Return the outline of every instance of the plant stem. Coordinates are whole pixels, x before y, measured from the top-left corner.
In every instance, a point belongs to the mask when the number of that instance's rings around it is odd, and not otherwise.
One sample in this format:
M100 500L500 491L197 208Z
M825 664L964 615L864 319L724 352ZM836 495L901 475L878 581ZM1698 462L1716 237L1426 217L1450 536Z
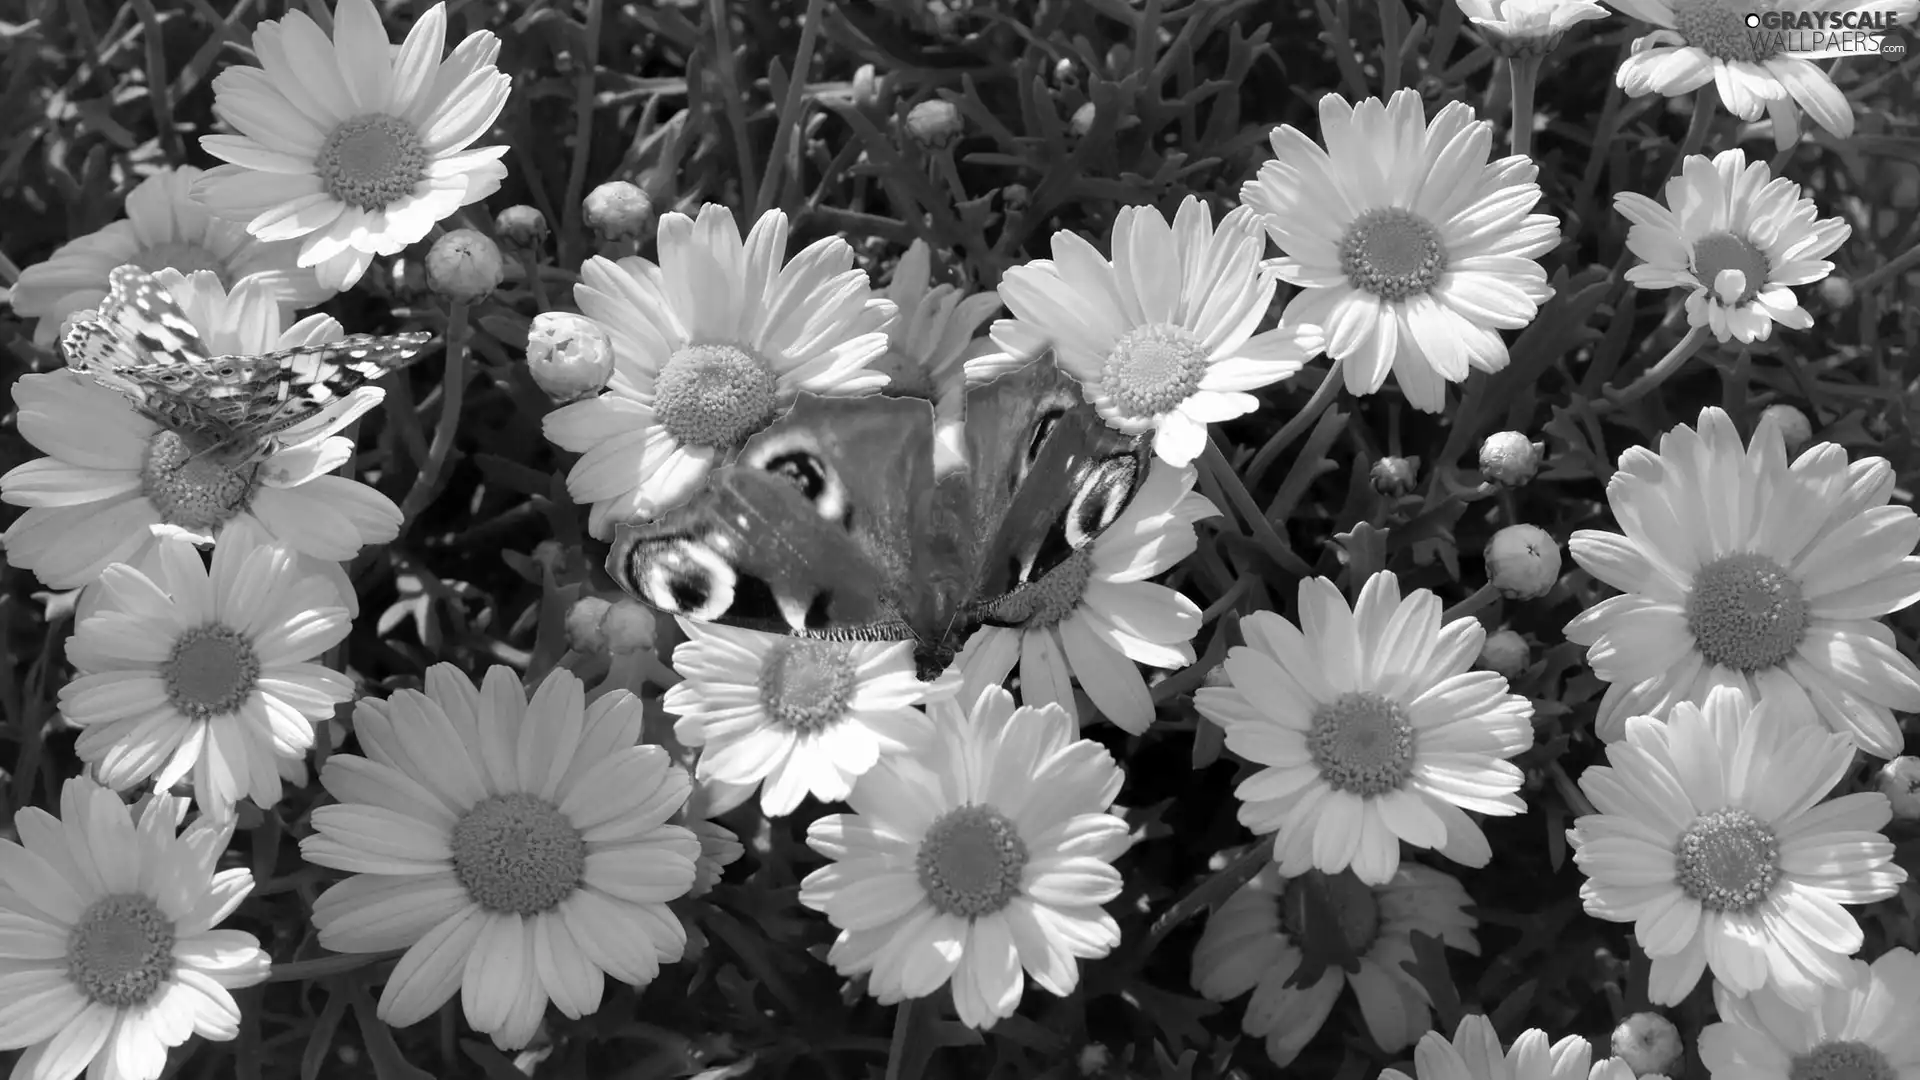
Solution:
M462 301L454 301L449 305L445 370L443 378L440 417L424 464L401 505L402 535L436 492L459 427L467 382L467 355L468 305Z
M1495 587L1490 582L1483 585L1467 598L1459 603L1443 611L1441 618L1443 625L1457 619L1471 614L1492 603L1499 595Z
M1313 426L1337 396L1343 385L1340 360L1336 359L1331 364L1325 376L1305 406L1283 425L1281 429L1263 445L1249 465L1248 478L1257 485L1279 455Z
M911 1035L915 1026L914 1011L922 999L906 998L896 1006L895 1024L889 1051L884 1080L918 1080L916 1078L902 1076L902 1068L910 1049Z
M1614 391L1610 388L1605 391L1607 399L1617 406L1629 404L1658 387L1704 344L1709 332L1706 326L1694 326L1677 344L1650 369L1623 390Z
M573 240L579 235L586 174L592 139L596 74L603 18L603 0L587 0L586 22L581 42L580 70L576 73L574 110L575 128L574 153L569 171L561 234L558 240L558 252L562 266L573 264Z
M1201 459L1203 466L1234 506L1238 516L1244 519L1256 543L1284 569L1303 578L1311 576L1311 568L1278 533L1213 439L1209 437Z
M737 80L738 69L732 46L727 0L709 0L708 9L717 54L714 59L715 72L720 84L736 152L738 173L744 186L747 178L756 175L746 117L741 101L742 95Z
M1709 82L1696 91L1694 111L1682 143L1667 173L1668 177L1677 176L1683 171L1685 159L1701 152L1719 102L1718 93L1713 83Z
M779 185L790 152L796 153L802 136L803 109L806 85L823 15L821 0L808 0L804 15L800 38L777 123L775 140L753 204L753 221L776 204Z
M1514 57L1509 60L1509 71L1511 83L1511 112L1510 153L1514 155L1530 155L1534 120L1534 99L1538 73L1544 58L1542 54L1531 53Z

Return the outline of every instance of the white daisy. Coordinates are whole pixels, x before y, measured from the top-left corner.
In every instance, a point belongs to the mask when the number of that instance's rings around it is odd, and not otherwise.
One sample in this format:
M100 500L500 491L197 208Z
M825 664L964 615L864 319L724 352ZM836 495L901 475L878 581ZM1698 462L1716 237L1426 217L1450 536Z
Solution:
M1823 128L1843 140L1851 136L1855 122L1850 104L1828 75L1807 58L1782 50L1795 44L1780 34L1747 26L1747 15L1779 8L1749 0L1607 0L1622 13L1657 27L1654 32L1634 41L1631 56L1622 63L1615 80L1630 96L1688 94L1712 81L1727 110L1747 122L1757 121L1764 111L1772 114L1779 146L1788 147L1798 140L1797 102ZM1920 0L1824 0L1788 9L1837 13L1886 12L1909 21L1920 8Z
M706 203L696 220L675 211L662 216L658 231L659 265L637 257L588 260L574 294L582 312L606 328L614 341L616 370L606 392L547 414L543 431L559 447L583 455L567 475L568 491L577 502L590 502L589 532L604 540L619 521L652 518L682 502L704 482L709 470L790 405L799 391L830 395L858 395L884 387L887 376L864 368L885 354L889 339L881 328L895 310L890 302L873 297L864 271L853 268L853 250L838 236L816 241L782 265L788 234L787 217L777 209L762 216L743 242L729 208Z
M1920 1028L1914 1011L1920 1002L1920 956L1905 948L1892 948L1870 964L1853 959L1841 986L1824 987L1818 1008L1797 1007L1765 987L1743 997L1716 983L1715 1000L1721 1022L1706 1027L1699 1036L1699 1053L1713 1080L1835 1080L1852 1076L1870 1080L1920 1080Z
M1725 412L1709 407L1700 413L1697 432L1684 424L1663 435L1658 453L1638 446L1625 450L1607 487L1608 502L1623 533L1577 530L1568 543L1574 560L1597 579L1623 592L1586 610L1565 627L1567 640L1589 647L1588 664L1609 686L1598 709L1597 732L1606 741L1618 740L1628 715L1662 715L1674 701L1701 702L1714 685L1740 686L1751 700L1779 701L1782 715L1816 717L1882 758L1898 755L1905 741L1893 711L1920 711L1920 668L1899 652L1881 617L1920 600L1920 559L1911 554L1920 536L1920 518L1908 507L1888 504L1896 481L1888 461L1875 457L1850 463L1841 446L1825 442L1805 450L1789 467L1777 417L1763 417L1746 447Z
M1469 1014L1462 1017L1451 1042L1438 1031L1427 1032L1418 1043L1414 1060L1418 1080L1588 1080L1592 1046L1584 1037L1572 1034L1550 1045L1546 1033L1538 1029L1525 1030L1504 1054L1497 1033L1485 1015ZM1378 1080L1415 1080L1396 1068L1383 1070ZM1594 1077L1607 1075L1596 1070Z
M1186 466L1204 449L1208 424L1253 412L1260 402L1248 392L1292 376L1321 348L1319 326L1285 326L1254 334L1269 307L1277 283L1259 267L1264 241L1250 211L1236 208L1215 227L1208 206L1190 194L1182 202L1171 224L1152 206L1122 207L1113 222L1111 263L1079 235L1062 229L1052 236L1052 259L1033 260L1005 272L998 293L1015 318L995 322L991 332L995 343L1015 357L1035 357L1051 344L1061 368L1074 378L1111 427L1134 435L1153 430L1155 455L1175 467Z
M1615 194L1614 208L1632 222L1626 243L1641 262L1627 270L1627 279L1639 289L1683 288L1689 325L1710 328L1718 341L1733 339L1745 343L1770 338L1774 323L1793 329L1810 329L1813 318L1799 303L1792 287L1822 281L1835 267L1826 260L1850 235L1850 225L1838 218L1818 219L1814 200L1802 197L1800 187L1784 177L1771 178L1766 162L1748 162L1743 151L1731 148L1710 159L1697 155L1686 158L1681 175L1667 182L1664 205L1633 191Z
M935 702L941 738L924 753L889 756L860 778L848 800L855 813L824 816L809 827L808 844L834 862L809 874L801 885L800 902L824 913L841 931L827 957L842 975L868 973L868 990L884 1005L929 995L949 982L959 1019L973 1028L989 1027L1018 1007L1026 976L1054 995L1069 995L1078 982L1078 960L1104 956L1121 940L1117 923L1099 906L1119 895L1122 880L1110 863L1129 847L1127 822L1108 812L1124 777L1105 748L1075 736L1073 722L1058 707L1015 708L1010 693L993 687L981 695L968 716L950 697Z
M1126 510L1093 542L1009 601L1027 605L1033 616L1021 630L989 625L978 628L966 643L966 670L998 685L1018 662L1022 700L1026 705L1058 704L1077 719L1073 682L1075 677L1101 713L1131 734L1142 734L1154 719L1154 702L1135 662L1174 670L1196 662L1191 639L1201 626L1200 606L1175 590L1147 581L1182 561L1198 544L1194 523L1220 513L1208 499L1192 491L1196 470L1156 462Z
M26 1050L11 1071L12 1080L73 1080L84 1071L91 1080L157 1080L168 1065L168 1051L195 1036L225 1042L239 1035L240 1010L230 991L258 984L269 975L270 960L251 933L216 929L253 889L252 873L242 867L215 872L233 829L202 819L176 836L187 802L160 794L149 798L137 818L115 794L84 778L74 778L62 789L59 819L36 807L23 808L13 819L20 841L0 840L0 1048Z
M201 148L228 163L211 170L194 186L194 197L215 214L246 224L247 231L263 241L299 240L299 265L314 267L322 283L342 290L355 284L376 255L393 255L426 236L434 224L493 193L506 175L503 146L468 148L493 125L508 97L512 80L493 66L501 44L491 31L475 31L443 58L446 29L445 4L428 8L397 48L391 41L372 0L339 0L331 40L306 13L290 10L284 19L260 21L253 32L253 47L261 66L227 66L214 80L214 113L238 133L201 136Z
M379 388L361 387L343 405L283 434L281 448L263 461L236 468L190 456L181 438L138 413L122 395L70 370L20 376L13 389L21 435L49 456L26 462L0 477L0 500L28 508L0 537L11 565L31 571L50 589L71 589L90 583L112 562L139 564L158 533L176 533L207 544L233 520L251 520L299 553L334 562L350 559L365 545L396 537L402 519L398 507L370 486L330 474L352 457L352 441L336 434L382 399ZM259 277L242 280L229 294L207 270L185 277L164 269L156 275L181 303L213 354L252 354L339 339L343 328L329 316L310 316L282 333L280 307Z
M249 275L262 274L279 302L293 308L309 307L330 298L335 291L319 284L313 270L296 266L296 245L258 241L236 224L215 218L188 196L201 171L197 167L164 167L146 178L125 197L125 217L59 247L47 260L25 268L11 290L11 307L21 316L38 317L34 340L51 347L67 314L97 306L106 294L110 272L128 262L149 271L170 267L185 273L209 269L229 289Z
M1887 799L1873 791L1821 801L1850 768L1851 742L1782 713L1779 703L1751 705L1738 689L1717 686L1702 705L1676 704L1663 722L1644 715L1627 720L1625 739L1606 748L1609 765L1587 768L1578 782L1599 813L1580 817L1568 832L1576 863L1589 878L1580 892L1589 915L1634 925L1634 935L1651 959L1649 994L1654 1004L1679 1004L1707 968L1734 993L1751 993L1767 985L1802 1009L1818 1007L1824 985L1845 985L1849 956L1863 945L1862 930L1842 905L1867 903L1893 896L1908 875L1891 861L1894 845L1879 833L1892 817Z
M353 873L317 898L312 916L324 948L353 953L407 949L382 991L377 1015L398 1028L417 1023L459 992L467 1022L503 1049L521 1048L534 1036L549 1000L570 1018L592 1014L600 1004L605 974L640 987L681 956L686 932L667 904L693 887L701 843L690 830L668 823L689 797L689 775L659 746L637 744L643 724L641 700L622 690L585 704L581 681L564 669L553 671L528 701L522 683L506 667L494 666L478 689L451 664L438 664L427 671L425 692L405 690L357 703L354 730L366 756L332 755L320 781L339 802L312 811L315 833L300 843L307 861Z
M1536 258L1559 244L1559 227L1553 216L1528 213L1541 196L1535 162L1521 154L1490 162L1491 126L1461 102L1451 102L1427 124L1418 92L1402 88L1386 102L1371 98L1352 107L1336 93L1321 98L1319 110L1325 150L1289 124L1273 129L1271 140L1275 155L1241 191L1242 203L1254 209L1285 256L1271 264L1282 280L1301 287L1283 312L1282 323L1323 326L1327 354L1341 363L1348 392L1361 396L1379 391L1390 370L1411 405L1428 412L1442 409L1446 382L1460 382L1474 369L1499 372L1510 360L1499 330L1526 327L1553 292Z
M1519 51L1548 52L1572 26L1581 22L1605 18L1608 10L1595 0L1458 0L1462 12L1475 26L1501 46Z
M1192 984L1210 1000L1226 1001L1252 991L1241 1025L1246 1034L1264 1039L1267 1053L1277 1066L1287 1066L1319 1031L1347 985L1352 987L1372 1041L1391 1053L1412 1045L1432 1024L1425 988L1401 965L1415 959L1410 936L1414 931L1438 938L1450 947L1479 956L1479 946L1472 932L1478 921L1464 910L1473 901L1455 878L1418 864L1403 863L1389 883L1369 888L1350 874L1285 879L1270 862L1253 879L1222 903L1211 916L1192 957ZM1330 928L1314 925L1307 889L1321 889L1350 953L1358 959L1357 971L1328 964L1311 986L1290 986L1305 956L1300 943Z
M890 284L878 294L895 305L896 315L886 326L889 349L871 368L890 377L885 393L927 398L935 404L937 476L964 466L964 396L966 388L992 380L990 374L969 361L992 346L991 340L973 338L982 323L1002 307L998 294L991 292L966 294L952 284L931 285L931 252L924 240L915 239L895 266Z
M1440 600L1424 588L1402 599L1396 575L1383 571L1370 576L1351 610L1331 580L1314 577L1299 584L1299 627L1271 612L1254 612L1239 624L1248 644L1231 649L1224 663L1228 686L1201 688L1193 698L1200 713L1224 728L1226 747L1263 768L1239 784L1240 822L1258 834L1272 833L1280 874L1295 878L1314 868L1332 874L1350 867L1368 885L1390 882L1400 864L1400 842L1435 850L1464 866L1485 866L1492 855L1486 837L1464 810L1504 816L1524 812L1521 770L1506 761L1533 746L1532 706L1493 671L1472 671L1486 633L1474 617L1462 617L1442 626Z
M196 803L213 821L227 820L239 799L270 808L281 798L281 759L301 760L313 746L316 725L328 722L337 704L353 698L352 680L313 661L348 635L350 619L331 580L300 574L291 551L244 525L226 530L214 550L210 571L191 542L174 537L160 539L151 574L120 563L102 572L98 610L79 624L66 651L79 674L58 691L65 719L82 728L76 750L102 783L123 791L150 777L162 791L190 776Z
M909 752L925 746L932 738L932 724L915 705L924 699L927 687L916 678L912 643L810 640L678 619L686 640L674 649L673 666L684 678L665 693L662 707L679 717L673 732L682 745L701 748L696 779L761 787L761 810L773 818L791 813L809 793L824 803L845 800L853 785L883 754Z

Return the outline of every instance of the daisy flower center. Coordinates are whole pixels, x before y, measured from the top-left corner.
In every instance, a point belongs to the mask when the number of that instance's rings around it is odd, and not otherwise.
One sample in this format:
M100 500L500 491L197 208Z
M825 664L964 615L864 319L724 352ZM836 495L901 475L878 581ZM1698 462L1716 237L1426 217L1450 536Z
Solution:
M1323 704L1314 712L1307 740L1310 756L1325 781L1335 789L1363 796L1378 796L1400 788L1410 774L1414 760L1414 729L1398 704L1376 693L1348 693L1333 702Z
M1744 283L1736 299L1719 298L1728 306L1740 306L1751 302L1766 283L1771 269L1770 261L1764 251L1748 240L1723 230L1707 235L1695 243L1693 253L1693 270L1696 277L1718 296L1717 283L1721 274L1730 270L1740 272Z
M804 735L821 731L842 720L850 706L857 683L857 672L849 645L836 642L779 642L769 651L762 665L758 681L762 706L773 719L795 733Z
M247 637L225 625L211 624L186 631L177 639L167 660L161 666L161 674L170 701L180 712L196 721L237 712L254 690L262 666Z
M1316 870L1303 877L1289 882L1279 901L1281 924L1288 936L1296 942L1305 940L1309 934L1309 915L1308 890L1315 881L1323 888L1330 907L1337 917L1339 928L1349 950L1357 956L1367 953L1378 936L1380 920L1379 906L1372 889L1359 881L1353 874L1345 872L1329 876Z
M315 172L330 195L340 202L365 210L384 210L392 204L412 196L425 175L431 158L414 127L398 117L377 113L354 117L335 127L315 157Z
M916 868L920 884L933 907L943 914L970 919L1000 911L1018 894L1029 853L1013 822L989 806L966 805L946 813L929 828L916 856Z
M69 935L66 958L69 978L90 1001L114 1008L132 1008L146 1003L171 976L174 965L175 926L153 899L138 893L107 896L89 906Z
M1727 0L1674 0L1672 7L1677 31L1687 44L1723 61L1763 62L1777 54L1778 48L1767 36L1753 34L1745 24L1744 14L1756 7L1752 2L1731 2Z
M583 877L586 851L585 841L571 821L553 804L529 793L508 793L483 799L461 817L452 830L450 845L455 876L473 901L486 911L530 916L548 911L574 892Z
M188 276L198 270L208 270L216 273L224 287L229 285L225 262L203 246L188 241L172 240L140 248L129 261L149 272L171 267Z
M721 447L737 446L770 422L776 410L776 382L766 362L731 344L692 344L675 352L663 366L655 381L655 413L660 424L682 445Z
M1373 208L1359 215L1348 228L1339 245L1341 267L1353 287L1394 303L1431 291L1448 266L1448 258L1438 230L1426 219L1404 208Z
M1752 814L1739 808L1725 808L1700 815L1682 835L1676 848L1677 880L1682 891L1715 912L1745 912L1769 896L1779 877L1779 844L1773 829Z
M1803 637L1811 616L1800 585L1778 563L1758 553L1735 553L1711 562L1696 573L1686 608L1687 623L1701 654L1713 663L1748 672L1774 667L1793 655Z
M1812 1050L1792 1057L1787 1080L1897 1080L1898 1072L1884 1053L1870 1045L1855 1040L1837 1040L1819 1043Z
M1198 337L1187 329L1169 324L1150 324L1132 328L1112 347L1102 371L1102 385L1121 411L1134 416L1152 416L1167 412L1195 393L1207 369L1207 351Z
M141 491L166 523L198 531L210 531L246 509L254 489L255 468L237 468L216 462L208 454L196 456L183 435L163 428L149 442L141 471Z

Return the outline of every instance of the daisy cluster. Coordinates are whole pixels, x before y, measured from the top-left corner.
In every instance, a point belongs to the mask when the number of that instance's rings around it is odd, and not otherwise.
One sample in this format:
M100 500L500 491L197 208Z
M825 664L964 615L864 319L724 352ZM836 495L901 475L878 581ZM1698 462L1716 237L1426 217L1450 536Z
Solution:
M653 187L570 176L564 217L523 205L473 217L510 177L498 124L519 94L491 30L450 41L445 4L422 11L397 43L372 0L258 20L246 54L212 78L211 166L147 167L118 219L14 275L10 301L43 349L104 305L117 267L146 270L225 372L259 356L321 357L348 329L313 307L381 287L395 316L441 334L446 360L426 402L405 373L355 391L242 460L189 447L162 399L53 362L12 382L18 435L39 454L0 476L7 567L38 580L50 645L17 703L13 791L58 805L21 807L0 843L0 1052L18 1051L12 1080L158 1080L195 1035L257 1056L264 983L328 980L327 1040L351 1006L380 1077L407 1075L391 1031L438 1016L490 1038L488 1074L529 1073L587 1016L611 1031L647 1015L641 992L677 964L713 981L775 1059L809 1011L787 980L830 967L848 997L897 1007L887 1076L915 1075L958 1025L1053 1050L1028 984L1071 1001L1113 994L1173 1033L1172 1009L1231 1007L1260 1067L1292 1066L1329 1027L1362 1048L1338 1075L1423 1080L1920 1079L1920 908L1862 919L1907 882L1890 831L1920 815L1920 765L1908 751L1920 671L1888 618L1920 600L1920 523L1887 458L1853 455L1791 405L1746 409L1754 350L1815 324L1798 291L1827 279L1853 228L1784 172L1805 140L1853 137L1854 107L1817 59L1749 31L1731 0L1443 0L1449 34L1472 34L1511 95L1505 155L1492 120L1392 80L1384 95L1316 93L1317 133L1279 124L1231 199L1188 195L1119 208L1104 236L1047 228L1047 258L1004 257L991 275L919 237L897 244L885 287L841 226L795 250L779 172L799 169L821 3L808 4L797 66L773 75L778 164L735 184L750 215L692 191L655 213L684 145L746 134L670 129ZM1034 364L1056 364L1100 422L1151 449L1133 497L1037 584L1028 617L980 625L937 678L916 667L916 642L777 635L715 619L663 618L589 569L619 528L682 508L799 400L924 397L937 473L967 468L967 392ZM1469 1013L1446 965L1492 941L1482 871L1532 812L1581 878L1577 904L1519 928L1548 938L1581 915L1610 924L1631 961L1604 1059L1582 1033L1521 1029L1523 993ZM1579 219L1602 209L1550 199L1531 148L1542 65L1566 39L1624 19L1616 98L1675 97L1690 119L1661 190L1612 195L1625 240L1616 268L1574 277ZM1429 417L1455 458L1555 360L1538 342L1595 323L1602 293L1622 326L1652 293L1677 339L1622 387L1603 369L1547 429L1482 439L1477 481L1420 480L1414 458L1361 434L1346 516L1322 559L1288 528L1353 408L1378 395ZM450 634L424 612L472 598L421 562L417 526L447 485L471 381L547 443L536 462L484 455L555 538L518 564L541 598L511 631L464 610ZM970 97L934 96L875 121L871 67L837 90L874 177L948 201L898 234L980 220L950 152ZM1230 783L1239 833L1182 838L1209 847L1193 888L1137 888L1128 867L1173 832L1178 810L1144 810L1174 732L1190 735L1192 765ZM1608 453L1600 425L1646 415L1693 359L1723 372L1729 393L1646 444ZM1593 475L1614 527L1557 535L1519 515L1522 488ZM1462 572L1447 530L1471 512L1491 524L1481 584ZM1181 945L1193 998L1147 998L1141 967ZM1775 141L1771 163L1711 142L1718 109ZM377 643L411 616L422 646L369 662L347 642L369 620ZM1571 599L1583 610L1543 643L1502 624ZM130 328L114 364L164 367L164 339ZM1094 97L1071 120L1078 153L1116 128ZM1818 10L1914 17L1920 0L1823 0ZM643 1075L690 1075L726 1048L702 1047ZM579 137L585 162L596 71L586 66ZM1122 1075L1089 1043L1076 1075ZM1311 393L1281 416L1273 402L1305 373ZM71 777L57 776L53 732L71 733ZM1267 433L1259 451L1239 453L1226 431ZM1560 762L1571 745L1596 759L1575 777ZM546 243L555 216L588 244ZM362 620L376 588L404 600Z

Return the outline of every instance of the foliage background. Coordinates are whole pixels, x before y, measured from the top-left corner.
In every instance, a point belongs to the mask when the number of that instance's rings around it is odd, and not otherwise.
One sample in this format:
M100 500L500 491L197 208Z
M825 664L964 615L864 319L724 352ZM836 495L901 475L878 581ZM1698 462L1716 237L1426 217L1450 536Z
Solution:
M458 414L443 419L440 366L430 362L389 380L386 406L363 422L355 473L401 502L437 424L458 423L453 460L399 540L352 565L364 610L342 661L366 694L415 685L433 661L545 671L565 652L560 618L578 595L614 593L559 481L568 463L539 436L546 403L519 361L529 316L568 299L582 257L633 251L594 240L580 222L582 192L609 178L636 182L662 212L721 200L744 222L771 205L793 216L794 247L838 231L880 284L910 239L924 237L953 275L980 290L1067 228L1104 242L1118 208L1148 202L1169 213L1190 192L1225 213L1283 121L1317 136L1314 102L1328 90L1359 98L1414 85L1430 105L1464 99L1506 131L1506 70L1447 0L888 0L815 3L817 39L793 0L633 3L454 0L449 35L493 29L515 92L489 143L508 143L510 176L497 196L443 224L491 230L490 214L518 202L541 208L555 229L532 278L523 262L478 313L470 386ZM1236 765L1191 706L1190 693L1231 642L1235 614L1267 606L1290 616L1299 561L1351 588L1382 565L1458 604L1486 580L1479 551L1500 525L1528 521L1555 535L1610 525L1602 492L1618 452L1720 403L1744 430L1774 401L1803 408L1820 438L1892 459L1907 500L1916 476L1914 349L1920 337L1920 59L1843 61L1835 75L1856 103L1861 132L1843 145L1820 132L1774 163L1855 228L1831 281L1802 293L1817 326L1742 350L1706 351L1658 394L1599 419L1589 402L1662 356L1684 329L1670 298L1624 286L1626 222L1610 209L1614 191L1658 193L1690 121L1688 100L1624 99L1611 76L1641 26L1617 17L1578 27L1543 72L1534 145L1546 211L1563 219L1563 245L1545 258L1559 293L1514 344L1511 368L1453 389L1446 415L1413 414L1389 391L1290 426L1326 365L1266 392L1262 411L1215 431L1260 506L1227 509L1172 581L1209 609L1199 665L1155 684L1161 719L1143 738L1091 726L1129 773L1121 801L1141 840L1121 864L1129 887L1111 906L1127 937L1067 1001L1030 991L1021 1014L978 1039L938 1023L915 1038L941 1047L928 1076L1275 1076L1257 1041L1236 1038L1244 1001L1214 1007L1189 990L1187 964L1204 909L1236 884L1216 854L1250 839L1234 821ZM769 825L751 804L725 819L749 846L717 892L683 910L707 944L641 994L615 984L598 1015L573 1023L551 1012L548 1036L513 1061L464 1029L456 1007L402 1032L373 1020L372 1001L392 958L330 957L313 942L305 912L328 878L296 855L316 788L245 818L228 859L252 867L260 886L231 924L256 934L277 962L273 982L243 993L243 1037L173 1055L177 1077L581 1077L760 1076L843 1080L883 1073L894 1020L821 960L833 930L794 901L798 879L817 861L800 840L817 806ZM0 276L119 216L124 193L162 164L212 165L196 138L213 130L210 81L259 19L282 16L295 0L9 0L0 19ZM1645 969L1626 928L1585 918L1562 834L1571 814L1562 792L1598 754L1590 723L1601 688L1559 629L1603 591L1572 565L1545 599L1482 607L1479 618L1526 634L1535 660L1514 688L1536 699L1540 744L1523 758L1531 813L1487 822L1494 862L1460 875L1478 904L1482 957L1427 955L1420 969L1446 1031L1463 1009L1488 1012L1507 1040L1528 1026L1604 1039L1617 1019L1645 1005ZM49 805L79 764L52 704L72 612L25 573L0 566L0 822L21 804ZM423 244L325 306L354 333L446 325L418 266ZM1288 1075L1356 1080L1390 1062L1366 1038L1349 997ZM1484 435L1510 427L1549 444L1548 468L1530 486L1494 497L1481 490L1473 453ZM1920 889L1861 911L1871 957L1891 943L1919 944ZM59 363L10 312L0 316L0 384ZM933 97L958 105L965 130L933 149L905 133L907 112ZM1414 493L1390 499L1368 485L1370 463L1391 453L1420 459ZM1672 1014L1689 1039L1713 1016L1703 989ZM0 425L0 472L34 455L7 418ZM1755 158L1773 152L1768 131L1737 133ZM1920 876L1920 839L1907 832L1899 861ZM1734 123L1722 114L1708 150L1734 145ZM1909 655L1920 616L1891 619ZM428 5L409 0L385 8L404 25ZM671 738L651 689L652 729Z

